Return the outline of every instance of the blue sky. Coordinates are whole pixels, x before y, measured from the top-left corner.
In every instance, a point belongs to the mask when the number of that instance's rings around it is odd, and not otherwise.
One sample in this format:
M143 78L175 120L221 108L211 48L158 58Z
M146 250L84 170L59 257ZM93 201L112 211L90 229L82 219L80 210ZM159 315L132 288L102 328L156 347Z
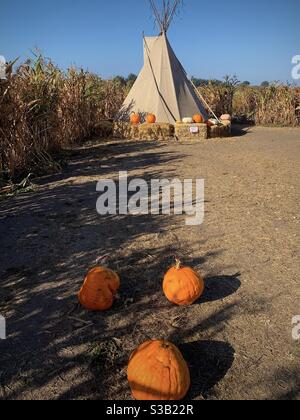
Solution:
M142 65L142 31L149 35L158 33L153 23L148 0L1 0L0 54L11 60L20 55L22 60L30 56L30 50L37 47L48 57L61 67L66 68L71 65L81 66L106 78L119 74L126 75L139 72ZM291 81L292 56L300 54L300 0L253 0L249 2L241 0L215 0L211 3L201 0L185 0L183 8L171 26L169 32L169 39L176 53L189 74L203 78L222 78L227 74L236 74L241 81L248 80L254 83L260 83L265 80L274 80Z

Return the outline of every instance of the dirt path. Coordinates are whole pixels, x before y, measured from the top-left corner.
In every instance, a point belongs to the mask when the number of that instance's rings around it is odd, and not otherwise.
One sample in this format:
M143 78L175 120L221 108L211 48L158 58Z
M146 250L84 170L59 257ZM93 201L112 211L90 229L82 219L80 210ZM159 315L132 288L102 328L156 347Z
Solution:
M129 399L130 395L126 380L126 365L130 352L139 344L149 338L166 337L179 345L192 369L192 386L189 397L195 399L213 399L300 398L300 343L292 340L292 316L300 315L299 260L299 196L300 130L252 128L234 139L209 141L198 144L187 145L113 141L94 143L74 152L68 167L61 175L40 179L36 193L20 195L0 204L0 313L7 318L8 339L0 342L0 399L84 399L89 398L114 399ZM96 182L102 178L116 178L121 170L129 170L129 177L156 178L204 178L206 183L205 223L200 227L186 227L183 216L120 216L100 217L96 212ZM122 279L121 298L110 312L103 314L86 313L78 306L76 295L88 268L93 266L96 258L108 252L111 256L111 265L118 270ZM162 295L161 284L163 275L172 262L175 253L206 276L207 291L198 303L188 308L177 308L168 303Z

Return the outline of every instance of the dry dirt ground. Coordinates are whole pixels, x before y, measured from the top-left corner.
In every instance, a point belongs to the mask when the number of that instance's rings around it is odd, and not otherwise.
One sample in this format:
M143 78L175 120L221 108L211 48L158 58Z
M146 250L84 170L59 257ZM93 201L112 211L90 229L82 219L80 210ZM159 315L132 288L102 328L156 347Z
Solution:
M69 164L61 174L37 180L37 190L32 193L22 194L0 203L0 312L7 320L7 340L0 341L0 399L131 399L126 379L126 366L130 353L142 342L150 338L166 338L179 345L191 368L192 384L188 399L300 399L300 341L292 341L292 317L300 315L299 260L299 196L300 130L251 128L236 130L236 138L206 141L200 144L158 144L151 142L95 141L72 151ZM118 171L127 170L130 178L205 178L205 221L201 227L185 226L185 216L99 216L95 208L97 197L96 184L99 179L118 178ZM94 265L97 257L110 253L110 265L118 271L122 280L120 295L112 310L106 313L88 313L78 305L76 296L87 270ZM175 253L206 277L206 292L194 306L181 308L172 305L164 298L161 288L163 275L173 262Z

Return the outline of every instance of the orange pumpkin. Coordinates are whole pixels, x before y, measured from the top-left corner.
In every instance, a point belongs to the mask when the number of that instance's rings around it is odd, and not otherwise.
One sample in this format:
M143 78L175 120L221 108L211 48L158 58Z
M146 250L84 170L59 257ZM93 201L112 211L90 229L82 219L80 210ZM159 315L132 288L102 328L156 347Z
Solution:
M197 114L193 116L193 119L195 123L203 123L204 121L204 120L202 116L203 115Z
M117 274L111 270L105 267L97 267L91 270L90 270L78 295L79 300L82 305L88 310L95 311L103 311L107 310L111 308L113 304L115 295L120 286L120 280Z
M153 114L148 114L146 118L146 122L149 124L153 124L156 123L156 116Z
M182 267L181 263L178 259L176 262L176 266L171 268L166 274L164 278L163 286L163 290L168 300L173 303L180 306L187 306L193 304L203 294L205 286L204 279L193 270L189 267Z
M140 123L140 115L135 113L132 113L130 117L130 121L132 125L133 124L136 125Z
M169 401L175 401L183 399L188 392L191 384L190 377L190 373L187 364L178 348L173 344L163 340L157 340L155 341L148 341L143 344L132 354L129 362L127 375L132 394L136 400Z

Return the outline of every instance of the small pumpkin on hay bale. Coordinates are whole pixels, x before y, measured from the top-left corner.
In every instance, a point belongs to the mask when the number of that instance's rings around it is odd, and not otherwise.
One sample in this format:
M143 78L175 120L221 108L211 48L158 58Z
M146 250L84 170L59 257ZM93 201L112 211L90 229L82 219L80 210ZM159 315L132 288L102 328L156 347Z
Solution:
M220 120L223 121L231 121L232 119L231 115L229 114L223 114L222 116L221 114Z
M140 123L141 121L140 115L136 113L132 113L130 116L130 122L132 125L136 125Z
M156 122L156 116L153 114L148 114L146 117L146 123L149 124L155 124Z
M202 115L198 114L195 114L193 117L193 121L198 124L203 123L204 123L204 119L203 119Z

